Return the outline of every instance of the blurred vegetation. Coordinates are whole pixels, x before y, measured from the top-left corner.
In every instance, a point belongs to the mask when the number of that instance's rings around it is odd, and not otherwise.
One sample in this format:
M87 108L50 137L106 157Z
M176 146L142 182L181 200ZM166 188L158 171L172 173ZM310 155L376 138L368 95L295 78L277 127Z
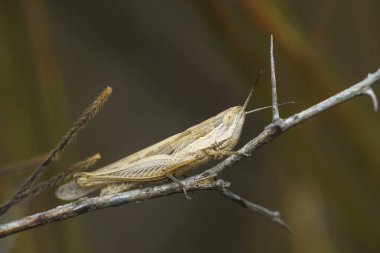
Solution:
M229 1L225 0L189 1L120 1L94 2L26 0L22 1L0 1L0 165L6 166L44 154L56 143L82 109L107 85L113 85L114 95L104 111L78 138L77 144L71 145L51 172L55 172L79 158L97 152L101 152L106 164L188 127L230 106L241 103L259 70L263 69L266 76L255 95L254 106L270 104L269 79L269 35L274 33L277 76L281 101L296 100L296 106L281 109L283 117L301 110L355 83L378 68L380 56L379 4L376 0L356 1L317 1ZM235 192L271 209L279 210L295 232L291 237L274 225L212 193L200 193L188 202L181 195L102 211L25 232L0 241L0 252L102 252L106 251L157 252L205 252L379 252L380 222L376 215L380 212L379 194L380 168L380 122L378 113L373 113L369 99L359 98L331 110L293 129L257 152L254 158L243 162L225 175ZM11 210L0 222L56 206L60 203L50 191ZM259 113L247 120L242 141L252 138L270 119L269 113ZM0 178L1 201L5 201L26 177L26 173Z

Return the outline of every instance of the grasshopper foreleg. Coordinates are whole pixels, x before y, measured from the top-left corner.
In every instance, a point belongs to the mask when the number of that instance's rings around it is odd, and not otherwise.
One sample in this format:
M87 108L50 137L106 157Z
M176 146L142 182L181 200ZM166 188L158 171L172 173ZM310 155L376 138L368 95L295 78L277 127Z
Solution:
M252 154L250 154L238 151L233 151L221 150L215 147L214 147L210 149L206 149L202 151L207 155L211 156L215 159L221 159L224 157L232 155L240 155L248 157Z

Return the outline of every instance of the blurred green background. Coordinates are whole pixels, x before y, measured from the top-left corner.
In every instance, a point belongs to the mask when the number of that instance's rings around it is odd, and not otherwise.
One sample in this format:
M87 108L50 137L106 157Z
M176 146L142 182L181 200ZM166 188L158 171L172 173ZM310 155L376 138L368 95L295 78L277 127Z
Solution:
M96 166L107 164L193 125L231 106L241 104L259 71L263 70L264 74L251 107L270 105L269 50L269 35L274 34L277 75L280 101L296 100L296 105L281 108L282 117L288 116L312 105L359 81L379 67L380 51L380 2L375 0L269 1L174 1L86 1L0 0L0 165L5 166L43 154L53 147L80 113L104 87L111 84L115 93L99 116L84 130L52 169L53 173L78 160L98 152L104 157ZM248 211L212 192L200 192L190 201L179 195L103 210L21 233L0 241L0 252L300 252L380 252L380 186L380 113L374 113L368 98L359 98L328 111L289 131L226 173L223 177L231 182L233 191L257 203L280 212L294 231L293 236L256 214ZM16 207L0 219L1 223L31 213L48 209L62 203L49 191ZM240 145L255 136L271 119L270 110L249 116ZM27 172L0 178L0 201L8 199L26 177Z

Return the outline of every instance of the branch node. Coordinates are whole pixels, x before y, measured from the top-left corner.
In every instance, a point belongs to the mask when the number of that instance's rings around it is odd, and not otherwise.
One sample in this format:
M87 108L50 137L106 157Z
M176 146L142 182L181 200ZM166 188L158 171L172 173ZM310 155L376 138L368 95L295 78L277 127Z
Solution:
M281 118L279 118L273 121L268 125L264 128L267 129L273 129L275 131L279 132L283 132L283 130L285 126L284 124L285 120Z
M369 96L371 99L373 106L374 111L377 111L378 109L378 102L377 97L375 93L372 88L367 88L369 89L364 90L362 94L365 95Z
M218 179L215 184L216 184L216 188L217 187L220 189L224 189L231 186L231 183L227 181L221 180L223 179Z

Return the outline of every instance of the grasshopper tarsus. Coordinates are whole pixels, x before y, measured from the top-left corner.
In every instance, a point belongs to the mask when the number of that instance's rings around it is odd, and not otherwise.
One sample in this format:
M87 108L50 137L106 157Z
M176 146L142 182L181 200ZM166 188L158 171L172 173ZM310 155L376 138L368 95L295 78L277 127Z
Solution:
M239 155L247 157L251 157L251 153L248 153L240 151L235 151L234 153L237 155Z

